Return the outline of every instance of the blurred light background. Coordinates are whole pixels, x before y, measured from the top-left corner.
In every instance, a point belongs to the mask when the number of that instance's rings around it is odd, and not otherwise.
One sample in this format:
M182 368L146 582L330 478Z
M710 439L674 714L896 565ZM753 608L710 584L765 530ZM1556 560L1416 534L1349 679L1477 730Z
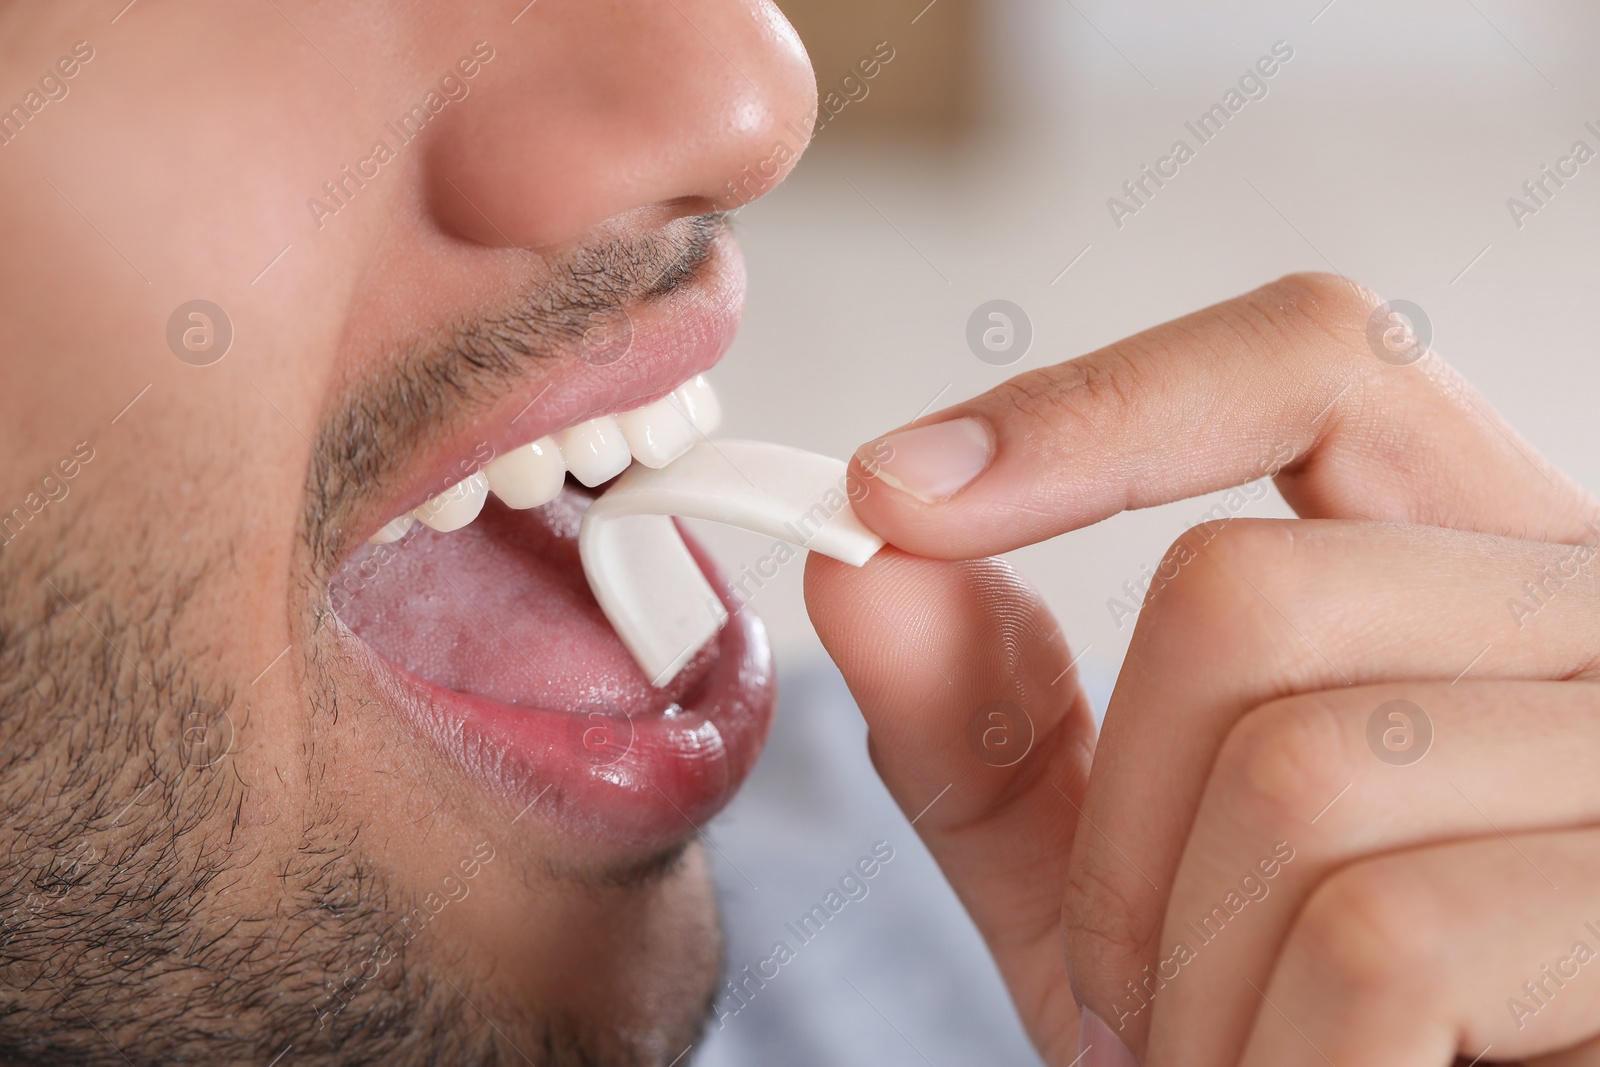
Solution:
M779 0L810 47L821 92L850 101L829 119L791 180L737 215L751 281L748 318L733 352L714 377L726 405L725 435L771 439L839 456L928 410L980 392L1017 373L1060 361L1297 270L1337 271L1425 309L1435 344L1537 448L1592 489L1600 489L1593 411L1600 387L1593 320L1600 290L1600 160L1587 164L1519 227L1506 202L1580 140L1600 152L1600 74L1589 53L1600 34L1600 9L1572 0L1518 4L1505 0L1312 0L1197 3L1092 0ZM773 742L749 790L709 831L727 903L733 970L766 955L791 921L879 838L898 850L876 883L700 1049L702 1064L1034 1063L978 941L864 759L864 731L805 617L798 560L750 598L773 634L785 693ZM1102 705L1134 626L1107 606L1215 502L1202 498L1126 515L1013 555L1060 617ZM1254 98L1136 214L1116 224L1106 203L1178 139L1279 41L1294 51ZM978 361L964 339L973 309L994 297L1021 305L1035 330L1029 354L1008 368ZM729 531L703 530L731 571L760 557L768 543ZM870 81L846 82L883 41L895 54ZM1274 494L1242 514L1289 515ZM1192 443L1174 440L1174 463Z

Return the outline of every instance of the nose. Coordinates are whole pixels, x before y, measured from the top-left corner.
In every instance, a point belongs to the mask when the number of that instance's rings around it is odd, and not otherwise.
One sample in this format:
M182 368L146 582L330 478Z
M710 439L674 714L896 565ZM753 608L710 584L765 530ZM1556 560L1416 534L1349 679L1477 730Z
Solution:
M640 207L663 206L676 216L738 207L781 182L807 144L816 113L816 88L811 66L797 35L770 0L539 0L525 11L482 72L473 103L429 148L426 166L431 207L442 224L463 237L485 245L546 246L576 237L602 221Z

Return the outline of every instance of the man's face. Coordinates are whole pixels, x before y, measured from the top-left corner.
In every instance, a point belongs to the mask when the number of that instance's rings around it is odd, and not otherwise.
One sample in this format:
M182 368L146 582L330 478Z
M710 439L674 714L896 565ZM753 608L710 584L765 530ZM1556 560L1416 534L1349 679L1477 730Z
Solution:
M0 440L0 777L6 862L0 873L0 1060L97 1064L194 1062L668 1064L695 1039L717 979L720 947L706 863L693 835L741 783L766 733L771 671L759 626L742 612L668 690L652 690L604 622L578 569L572 535L587 494L572 485L546 507L514 512L493 501L470 527L368 546L379 529L521 444L664 396L718 359L740 319L744 274L722 214L775 185L802 150L814 115L815 85L798 40L768 0L513 0L451 3L147 0L44 4L0 0Z

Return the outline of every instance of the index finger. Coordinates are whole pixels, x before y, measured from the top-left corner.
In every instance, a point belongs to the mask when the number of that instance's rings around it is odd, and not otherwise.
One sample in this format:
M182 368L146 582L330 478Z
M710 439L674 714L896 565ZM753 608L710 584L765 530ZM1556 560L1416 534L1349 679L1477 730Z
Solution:
M1594 513L1592 499L1533 450L1443 361L1419 343L1400 364L1375 337L1388 327L1388 307L1371 291L1337 275L1290 276L1074 360L1020 375L987 392L861 447L854 465L885 488L864 496L856 510L876 532L906 551L938 558L974 558L1016 549L1127 510L1161 504L1273 476L1288 502L1303 517L1380 519L1563 542L1580 535Z

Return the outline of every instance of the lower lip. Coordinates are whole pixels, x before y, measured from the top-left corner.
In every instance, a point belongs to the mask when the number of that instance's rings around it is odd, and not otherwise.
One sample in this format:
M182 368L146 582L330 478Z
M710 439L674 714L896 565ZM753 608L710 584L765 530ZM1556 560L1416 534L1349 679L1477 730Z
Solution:
M775 689L770 649L761 621L732 601L713 564L691 539L686 541L722 596L731 618L717 637L718 657L699 687L665 712L630 717L517 707L442 688L373 656L418 728L466 774L492 793L500 793L524 816L572 837L629 849L660 849L693 835L732 798L751 770L771 726Z

